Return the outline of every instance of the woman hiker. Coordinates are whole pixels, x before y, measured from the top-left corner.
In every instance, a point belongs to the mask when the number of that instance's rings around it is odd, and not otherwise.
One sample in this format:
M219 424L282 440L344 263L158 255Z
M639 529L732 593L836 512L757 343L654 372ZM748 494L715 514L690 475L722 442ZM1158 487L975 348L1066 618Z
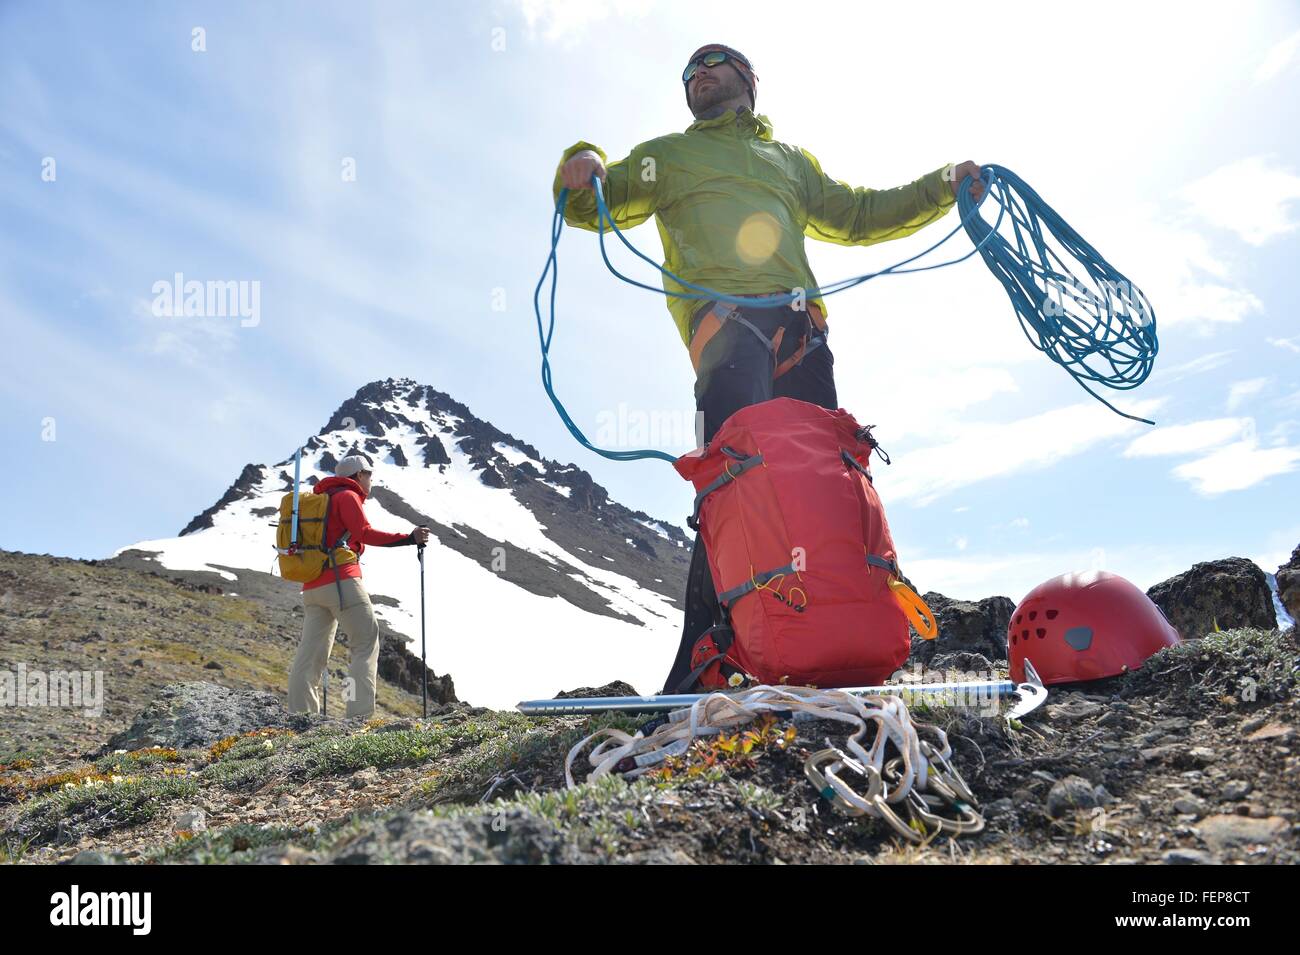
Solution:
M320 713L320 701L317 688L328 661L336 631L340 625L349 638L351 657L349 672L351 687L345 715L367 717L374 712L379 651L379 626L370 600L361 580L360 557L366 545L381 546L425 545L431 532L426 528L416 528L406 534L382 532L369 525L362 506L372 487L373 461L370 456L355 450L336 464L335 475L317 482L314 492L330 494L327 528L332 542L336 543L345 531L348 535L346 546L358 558L338 565L337 572L328 566L317 579L303 585L304 620L302 638L289 674L289 711Z

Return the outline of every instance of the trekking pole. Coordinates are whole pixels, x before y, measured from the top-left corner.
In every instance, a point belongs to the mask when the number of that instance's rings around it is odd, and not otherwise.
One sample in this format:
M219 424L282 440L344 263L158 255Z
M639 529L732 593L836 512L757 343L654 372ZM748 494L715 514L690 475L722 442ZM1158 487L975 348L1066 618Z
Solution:
M424 552L425 544L419 544L416 549L420 567L421 636L421 656L422 668L421 672L422 692L422 707L423 717L427 719L428 711L428 696L426 650L425 593Z
M328 693L329 681L328 666L329 664L327 656L326 667L322 675L322 690L323 694L322 701L322 715L327 717L328 713Z

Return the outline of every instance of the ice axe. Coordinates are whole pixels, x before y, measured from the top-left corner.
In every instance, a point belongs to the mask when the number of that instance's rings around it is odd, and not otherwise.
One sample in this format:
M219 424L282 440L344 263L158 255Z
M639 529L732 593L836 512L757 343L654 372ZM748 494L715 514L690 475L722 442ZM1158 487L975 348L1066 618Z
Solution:
M1005 715L1007 721L1020 719L1039 707L1047 698L1047 690L1030 662L1025 660L1025 680L1019 683L1011 680L904 684L846 688L842 692L857 696L899 695L909 704L924 702L971 707L1016 697L1017 701ZM517 708L522 714L537 716L570 715L587 715L614 711L637 712L667 712L688 707L712 694L669 694L643 697L611 697L535 700L518 703Z
M1016 691L1019 696L1019 700L1006 715L1008 721L1020 719L1039 707L1046 701L1048 692L1041 679L1030 661L1027 658L1024 662L1024 681L1016 685Z

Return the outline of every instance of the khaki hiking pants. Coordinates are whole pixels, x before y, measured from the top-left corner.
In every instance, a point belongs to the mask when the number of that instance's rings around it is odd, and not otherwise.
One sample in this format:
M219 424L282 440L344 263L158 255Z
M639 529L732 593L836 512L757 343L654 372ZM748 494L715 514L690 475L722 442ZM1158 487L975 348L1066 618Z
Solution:
M348 636L351 655L348 683L342 688L348 717L372 715L375 707L377 666L379 653L379 626L368 595L359 578L344 578L337 587L332 583L303 592L304 614L303 635L290 671L288 693L289 711L296 712L320 713L319 685L339 625ZM339 598L340 586L344 600L341 609Z

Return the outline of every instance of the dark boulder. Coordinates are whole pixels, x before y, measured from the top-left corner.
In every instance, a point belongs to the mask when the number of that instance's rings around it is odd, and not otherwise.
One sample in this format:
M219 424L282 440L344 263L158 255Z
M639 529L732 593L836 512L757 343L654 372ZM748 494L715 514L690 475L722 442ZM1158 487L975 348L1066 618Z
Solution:
M269 727L299 730L307 728L316 718L301 714L290 714L276 695L249 689L235 689L204 682L186 682L167 685L136 718L128 729L111 737L100 751L101 755L119 750L134 750L152 747L180 749L208 747L227 737Z
M1269 631L1276 628L1276 616L1266 575L1256 564L1245 558L1232 557L1195 564L1191 569L1149 588L1146 595L1160 607L1166 617L1184 639L1195 639L1214 631L1216 626L1222 630L1246 627Z
M581 699L605 697L639 697L640 695L635 688L623 681L614 681L609 684L599 687L583 687L557 693L555 699Z
M947 674L952 674L951 679L958 680L990 680L999 678L998 672L1005 669L1005 663L1000 667L981 653L963 650L951 652L936 652L926 665L933 671L942 671L948 680Z
M419 657L413 653L400 635L382 633L377 670L379 678L417 696L423 695L421 671L426 669ZM458 702L452 678L449 674L438 675L429 667L427 673L428 698L432 704L441 705Z
M988 597L976 602L951 599L936 592L927 592L923 598L935 616L939 631L937 638L931 641L923 640L913 631L909 662L918 662L924 666L930 666L936 654L948 654L960 652L974 653L995 662L1007 660L1007 630L1015 605L1009 598L1001 596Z

